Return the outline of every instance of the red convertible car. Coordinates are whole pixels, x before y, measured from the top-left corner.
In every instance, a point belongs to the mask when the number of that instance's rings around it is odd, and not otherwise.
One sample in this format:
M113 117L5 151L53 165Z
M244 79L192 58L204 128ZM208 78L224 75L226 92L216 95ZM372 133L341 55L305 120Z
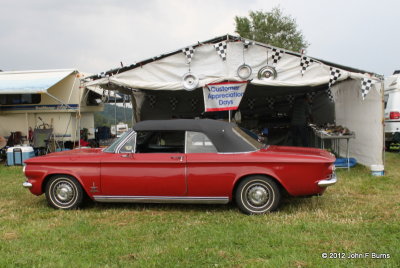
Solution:
M44 193L50 206L60 209L73 209L80 206L85 195L98 202L185 203L212 203L223 204L234 201L242 212L249 214L260 214L277 209L284 192L292 196L306 196L323 194L327 186L335 184L337 180L334 170L335 157L327 151L311 148L267 146L251 137L235 124L207 119L191 120L168 120L144 121L136 124L132 130L127 132L106 149L79 149L49 154L45 156L28 159L24 170L27 181L22 184L37 196Z

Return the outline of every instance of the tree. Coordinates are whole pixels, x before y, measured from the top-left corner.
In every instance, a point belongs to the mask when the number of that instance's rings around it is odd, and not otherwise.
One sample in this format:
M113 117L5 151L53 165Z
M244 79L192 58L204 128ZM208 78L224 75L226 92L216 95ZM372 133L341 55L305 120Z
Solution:
M301 31L297 29L297 23L292 17L283 15L281 10L277 7L275 7L270 12L256 11L249 11L249 18L236 16L235 19L236 27L235 32L239 34L241 37L253 40L289 50L298 52L308 47L308 43L305 39Z

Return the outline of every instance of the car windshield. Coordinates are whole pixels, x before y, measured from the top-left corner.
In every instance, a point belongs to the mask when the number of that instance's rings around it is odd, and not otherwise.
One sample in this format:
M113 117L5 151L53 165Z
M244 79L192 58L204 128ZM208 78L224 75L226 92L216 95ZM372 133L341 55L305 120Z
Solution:
M117 146L133 131L128 131L124 133L117 139L108 147L103 150L103 152L112 153L114 153L116 148L117 148Z
M261 143L257 140L248 134L239 127L234 127L233 130L234 133L242 139L249 144L255 148L253 149L259 150L263 148L264 146L265 145Z

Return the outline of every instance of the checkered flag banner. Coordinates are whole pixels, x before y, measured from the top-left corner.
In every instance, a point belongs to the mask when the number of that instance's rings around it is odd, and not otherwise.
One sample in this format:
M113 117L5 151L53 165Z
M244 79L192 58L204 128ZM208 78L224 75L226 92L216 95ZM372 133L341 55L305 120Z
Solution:
M335 69L337 68L330 67L330 78L328 88L330 89L336 82L341 75L341 70L339 69Z
M227 54L227 42L225 41L223 41L219 43L213 45L216 50L218 54L222 59L224 61L226 60Z
M334 102L334 99L332 93L331 88L328 88L326 91L327 94L330 101L330 102Z
M173 97L170 97L169 100L171 107L171 109L174 111L175 110L178 103L178 102L177 98Z
M366 78L362 78L361 83L361 90L362 98L364 101L367 94L368 94L371 88L377 81L371 80L373 79Z
M284 53L284 51L276 48L272 48L272 56L273 64L275 64L276 65L281 58Z
M294 106L293 105L295 99L295 96L293 95L288 95L287 98L288 101L290 106Z
M306 56L303 56L302 54L300 62L301 69L301 72L302 76L303 76L308 67L314 62L314 60Z
M150 107L153 108L154 108L157 101L157 97L153 95L147 95L146 98L148 98L149 104Z
M267 97L266 100L269 108L272 109L273 109L275 103L275 99L272 97Z
M183 49L182 50L182 51L186 58L188 64L190 64L192 59L194 56L195 49L191 46L187 47Z

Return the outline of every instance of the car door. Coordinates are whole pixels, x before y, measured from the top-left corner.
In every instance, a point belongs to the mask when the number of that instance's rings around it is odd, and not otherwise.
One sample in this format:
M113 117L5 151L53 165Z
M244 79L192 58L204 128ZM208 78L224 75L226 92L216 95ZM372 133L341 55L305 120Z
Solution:
M231 189L236 177L235 169L237 170L238 155L232 154L221 154L217 153L217 150L208 137L204 133L198 132L188 131L186 135L186 149L187 171L188 195L191 196L205 196L214 197L218 199L227 199L231 194Z
M186 160L184 152L184 132L175 133L171 132L154 131L149 133L149 137L141 144L136 144L137 139L137 133L135 133L125 141L122 145L117 148L115 153L109 155L102 160L101 167L102 190L104 195L117 196L123 196L143 198L157 196L181 196L186 194L186 187L185 168ZM135 152L135 146L141 145L140 151Z

